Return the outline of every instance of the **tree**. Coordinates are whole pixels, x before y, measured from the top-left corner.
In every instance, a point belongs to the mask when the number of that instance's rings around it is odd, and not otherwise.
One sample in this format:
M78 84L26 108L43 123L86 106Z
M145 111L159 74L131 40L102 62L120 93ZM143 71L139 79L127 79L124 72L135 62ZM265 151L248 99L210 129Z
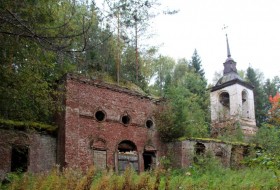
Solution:
M0 75L1 79L0 84L0 114L3 118L18 120L25 120L45 122L48 123L52 121L53 114L58 105L53 97L58 94L55 89L57 85L56 80L61 77L60 73L62 69L55 62L51 62L51 59L55 59L55 54L47 53L41 55L39 61L37 59L41 52L39 48L31 44L25 43L29 45L27 49L21 46L17 46L17 52L14 57L12 65L1 62L0 69ZM29 55L31 50L35 56ZM52 71L56 70L56 72Z
M202 100L200 96L192 92L182 84L177 86L172 86L167 90L166 97L170 100L173 110L174 115L175 113L175 121L174 125L178 128L182 128L185 130L181 130L181 136L190 137L204 137L208 135L208 131L207 116L208 112L201 107ZM189 79L186 79L186 83Z
M269 79L266 80L264 85L264 89L266 94L268 97L271 96L275 96L278 91L279 93L280 87L280 80L278 76L275 76L272 80L272 81Z
M173 83L176 84L180 83L180 80L183 79L187 72L190 72L190 69L189 64L187 60L183 58L178 60L176 65L174 69L173 79Z
M92 9L81 3L77 4L66 0L56 1L3 1L0 5L0 72L0 116L7 119L37 121L49 123L52 123L54 112L58 109L59 105L57 100L58 92L58 81L65 73L77 70L77 64L82 56L78 54L86 49L86 46L89 39L87 35L89 28L94 22Z
M85 11L85 5L79 5L75 4L75 1L71 2L66 0L62 0L58 2L53 0L45 1L22 1L16 0L14 1L2 1L0 7L0 22L1 24L0 33L7 38L11 39L32 41L33 42L47 50L63 52L71 52L84 51L86 47L87 32L91 26L93 13L89 11ZM84 42L82 46L73 48L73 40L77 39L82 38Z
M222 70L218 72L216 71L215 70L214 76L212 80L212 85L215 86L219 80L223 75L223 71Z
M104 0L105 4L109 7L108 15L114 15L117 19L117 24L113 24L117 27L119 39L120 35L129 45L134 47L135 57L134 61L135 65L135 80L138 81L140 74L141 69L140 64L140 60L139 41L140 37L147 33L146 32L149 25L149 21L154 17L153 8L159 5L157 2L159 0L134 0L130 1L126 0L116 0L112 1ZM119 32L121 26L123 29L121 32Z
M148 84L146 79L144 75L140 74L139 73L138 80L139 81L136 81L135 62L135 57L134 47L130 46L127 46L124 51L122 57L122 63L121 67L120 67L122 71L120 75L121 76L123 80L127 80L132 82L136 84L144 90L146 90ZM142 60L142 57L139 57L139 60Z
M246 75L246 79L250 84L254 86L254 103L255 107L256 119L257 126L259 126L266 121L267 121L267 114L268 110L267 97L265 94L265 92L262 85L262 77L263 77L262 73L258 72L256 72L253 68L249 67L247 70Z
M167 87L170 83L171 82L171 78L173 71L175 63L175 60L170 57L160 55L156 61L154 67L154 77L155 81L153 86L152 89L156 95L163 96L165 96L165 91Z
M167 72L164 77L162 77L164 85L160 85L162 86L164 95L167 99L168 104L167 109L163 114L162 118L164 122L160 123L167 123L169 126L163 125L165 130L160 130L160 132L163 132L163 136L168 139L182 137L204 137L208 136L209 132L210 115L209 108L209 92L207 92L206 87L207 83L201 76L200 74L195 72L195 71L188 63L185 58L177 61L177 64L172 66L174 67L168 69L175 72Z
M269 123L275 126L280 127L280 94L278 91L275 96L271 96L270 95L269 100L271 104L271 109L269 111Z
M93 47L92 49L88 49L81 55L79 55L80 59L81 65L78 70L83 74L91 76L99 74L106 74L110 76L115 77L117 68L116 69L117 53L118 49L117 44L117 39L112 33L109 28L107 28L103 30L95 26L95 28L92 28L90 32L89 33L90 38L89 43L88 41L89 46Z
M205 81L205 73L201 66L201 60L199 55L198 54L196 49L195 49L190 62L190 67L194 69L195 73L198 73Z

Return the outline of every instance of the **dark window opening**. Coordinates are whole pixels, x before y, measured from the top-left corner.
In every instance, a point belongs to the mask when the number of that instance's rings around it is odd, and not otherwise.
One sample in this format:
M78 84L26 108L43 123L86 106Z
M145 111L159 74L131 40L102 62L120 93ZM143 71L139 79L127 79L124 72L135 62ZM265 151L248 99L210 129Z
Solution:
M245 89L244 91L243 89L242 94L242 117L245 118L250 118L249 113L249 102L247 101L248 99L248 95Z
M198 155L203 155L205 152L205 145L202 143L198 143L200 142L196 143L195 148L195 154Z
M246 157L250 155L250 151L248 147L244 147L243 152L243 157Z
M146 123L146 127L148 128L152 128L153 126L154 125L152 120L147 120Z
M102 111L98 111L95 113L95 117L97 121L104 121L105 120L105 116L106 116L104 112Z
M215 156L221 159L225 156L226 151L225 148L224 148L221 146L215 148L216 151Z
M231 150L230 161L230 165L231 167L235 167L237 162L237 159L236 148L233 147Z
M205 145L202 143L197 142L194 146L194 148L195 154L193 160L194 158L194 163L198 163L199 159L198 160L199 156L203 156L205 152Z
M247 100L247 93L244 89L242 92L242 103L246 102Z
M230 107L230 100L229 93L225 92L222 92L219 97L219 100L222 105L228 108Z
M155 158L155 153L151 152L144 152L143 154L144 166L144 170L147 171L151 170L153 167L154 162Z
M122 120L121 118L123 124L129 124L130 122L130 117L127 115L122 116Z
M29 152L28 147L24 146L13 146L12 149L11 167L11 172L26 172L28 168L28 156Z
M222 158L223 156L223 152L221 151L217 151L219 152L216 152L215 156L218 157Z

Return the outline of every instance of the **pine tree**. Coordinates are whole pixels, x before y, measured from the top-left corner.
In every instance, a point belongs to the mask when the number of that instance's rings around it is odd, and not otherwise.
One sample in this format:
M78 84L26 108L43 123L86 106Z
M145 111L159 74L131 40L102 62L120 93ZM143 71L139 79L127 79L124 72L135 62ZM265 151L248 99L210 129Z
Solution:
M252 67L249 67L247 70L246 75L246 79L250 84L254 86L254 98L255 110L256 120L257 126L259 126L266 121L267 121L268 103L268 99L265 93L263 86L261 82L261 73L257 73Z
M190 62L190 67L194 69L195 73L198 73L201 77L201 78L205 79L205 75L204 77L205 73L204 70L202 68L201 63L201 59L197 52L197 50L195 49Z

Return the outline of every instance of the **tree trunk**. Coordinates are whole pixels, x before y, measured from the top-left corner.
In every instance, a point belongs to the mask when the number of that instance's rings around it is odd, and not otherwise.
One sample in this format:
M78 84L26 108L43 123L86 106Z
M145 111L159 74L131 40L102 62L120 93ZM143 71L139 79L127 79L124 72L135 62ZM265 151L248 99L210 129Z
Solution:
M137 22L136 20L135 27L135 56L136 70L136 82L138 82L139 69L140 69L139 65L138 54L138 33Z
M118 10L117 17L117 25L118 29L117 27L118 33L117 31L118 35L117 33L118 37L118 41L117 54L117 59L116 66L117 74L116 72L117 76L116 74L117 79L117 83L119 86L120 72L120 25L119 16L119 12Z

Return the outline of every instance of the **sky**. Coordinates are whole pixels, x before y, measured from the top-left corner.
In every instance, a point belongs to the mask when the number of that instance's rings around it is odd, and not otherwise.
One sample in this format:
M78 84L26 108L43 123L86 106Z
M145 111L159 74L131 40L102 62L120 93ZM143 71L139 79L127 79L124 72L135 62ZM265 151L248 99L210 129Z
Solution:
M149 40L150 45L160 46L159 51L162 55L173 57L176 60L180 58L186 58L190 60L195 48L202 59L202 66L205 72L208 83L212 83L215 71L219 71L223 70L223 64L227 57L225 31L222 29L224 25L228 26L226 33L228 34L230 49L232 57L237 63L237 70L245 70L250 66L264 73L265 78L272 78L275 76L280 76L280 0L161 0L162 6L160 7L179 10L179 13L172 15L160 15L156 17L151 25L150 31L154 34L153 38Z

